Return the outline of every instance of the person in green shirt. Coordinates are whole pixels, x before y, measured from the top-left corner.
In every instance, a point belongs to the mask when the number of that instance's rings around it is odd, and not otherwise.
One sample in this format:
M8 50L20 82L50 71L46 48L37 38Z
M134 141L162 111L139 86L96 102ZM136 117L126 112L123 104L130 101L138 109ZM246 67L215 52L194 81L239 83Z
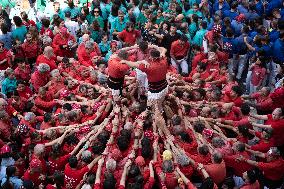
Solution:
M71 19L73 19L77 17L80 13L80 10L77 6L76 8L73 1L69 1L68 4L68 8L67 6L64 10L64 13L69 12L71 13Z
M103 34L101 42L98 44L99 47L103 56L105 56L110 49L110 41L108 41L108 36L107 34Z
M198 30L193 38L192 43L198 45L198 46L202 46L203 42L203 39L205 35L207 32L206 27L207 29L207 23L206 21L202 21L199 26L200 29Z
M103 20L107 20L108 17L110 13L111 9L111 5L109 4L108 4L107 0L101 0L100 3L100 7L102 14L102 16Z
M199 11L199 7L198 4L195 3L192 7L193 8L188 10L184 13L186 17L190 17L191 15L195 14L199 17L202 18L203 16L203 14Z
M13 70L9 68L10 69L7 69L5 73L7 74L7 76L2 83L1 92L6 95L9 93L16 91L17 87L17 82L14 71Z
M115 20L111 23L109 24L111 24L111 28L110 33L116 36L118 33L123 31L126 27L127 19L126 19L124 14L120 9L118 12L118 17L114 19Z
M21 41L23 43L25 39L25 36L27 32L27 28L23 25L22 20L19 16L15 16L14 15L13 20L16 26L16 29L12 31L12 37L14 40L17 39Z
M190 19L189 32L189 33L192 39L194 37L198 29L198 16L196 14L192 14L194 15L191 15Z
M92 12L93 12L93 16L92 14L89 24L91 24L95 21L97 21L99 24L101 29L105 28L104 27L104 21L102 17L100 16L100 12L101 12L99 8L95 8Z
M162 13L163 13L163 9L162 8L158 8L157 12L156 19L155 23L159 25L160 25L165 19Z

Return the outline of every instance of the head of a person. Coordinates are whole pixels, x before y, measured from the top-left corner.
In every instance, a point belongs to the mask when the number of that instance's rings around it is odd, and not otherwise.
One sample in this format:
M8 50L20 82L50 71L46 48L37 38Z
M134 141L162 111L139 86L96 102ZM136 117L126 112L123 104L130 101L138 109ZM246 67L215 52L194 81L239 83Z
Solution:
M105 176L105 178L103 182L103 189L111 189L115 188L117 180L116 182L116 180L113 174L111 173L107 173Z
M15 79L15 74L13 69L9 68L5 71L5 74L7 77L8 78L11 80Z
M115 171L116 169L117 164L115 160L111 158L107 160L106 163L106 168L109 173L110 171L110 173Z
M82 152L81 158L82 162L87 163L85 164L89 164L92 160L92 155L90 151L86 150Z
M212 146L215 148L220 148L224 146L225 144L225 143L222 138L218 137L213 137L212 140Z
M34 155L38 157L43 157L45 152L45 146L42 144L37 144L34 148Z
M234 177L229 177L225 178L225 179L223 183L221 188L224 189L234 189L235 187L235 182L233 178Z
M204 144L205 145L200 145L202 146L198 147L197 151L198 149L198 153L204 156L206 156L209 152L209 147L208 146Z
M86 41L88 42L85 42L85 47L86 51L88 54L92 52L94 48L94 43L90 41Z
M54 56L54 52L52 47L51 46L47 46L44 48L44 52L43 53L45 57L50 58Z
M231 97L234 98L240 97L243 93L243 91L241 87L237 85L236 85L232 87L230 94Z
M78 160L76 156L73 155L69 157L68 162L71 168L75 169L76 167L77 169L78 161Z
M174 170L174 166L172 160L164 160L162 164L162 166L163 172L168 173L172 173Z
M276 147L271 147L267 153L267 162L271 162L280 158L281 158L281 154L280 150Z
M200 187L200 189L213 189L214 187L214 180L213 182L212 178L208 177L209 178L204 179Z
M181 35L181 37L179 39L179 43L182 45L184 45L188 40L187 36L185 35Z
M119 10L118 13L118 19L121 21L125 20L124 19L124 15L123 11Z
M268 87L262 87L259 92L260 92L260 93L263 97L267 97L270 93L271 89Z
M14 16L13 19L14 24L18 27L22 26L22 19L18 16Z
M245 150L245 144L241 142L236 142L235 144L234 142L232 149L236 152L244 152Z
M256 170L252 169L250 170L249 170L243 173L243 176L242 176L246 184L254 184L257 180L258 174Z
M213 163L215 164L219 164L222 163L223 159L222 154L218 152L215 152L213 153L211 158Z
M117 145L119 149L119 150L123 151L127 150L129 145L129 141L126 136L119 136L117 139Z
M177 26L174 24L173 23L170 27L170 32L173 34L175 34L177 30Z
M31 123L35 123L36 119L36 115L32 112L29 112L25 113L24 117L25 121L27 121Z
M147 52L146 51L148 48L148 42L146 41L141 41L140 43L139 41L138 47L139 45L139 49L143 52Z
M284 115L284 109L282 108L277 108L273 110L272 115L273 120L278 120L283 119Z
M273 129L271 128L266 128L268 129L264 129L262 132L262 133L261 137L266 140L268 140L272 137L273 131Z
M49 73L50 69L50 66L49 65L44 63L40 63L38 67L37 68L39 72L39 73L44 74Z
M150 53L150 59L154 61L155 60L159 59L160 57L160 52L158 50L154 49L155 50L151 50Z
M120 50L118 53L118 57L122 60L127 60L128 58L128 52L124 50Z

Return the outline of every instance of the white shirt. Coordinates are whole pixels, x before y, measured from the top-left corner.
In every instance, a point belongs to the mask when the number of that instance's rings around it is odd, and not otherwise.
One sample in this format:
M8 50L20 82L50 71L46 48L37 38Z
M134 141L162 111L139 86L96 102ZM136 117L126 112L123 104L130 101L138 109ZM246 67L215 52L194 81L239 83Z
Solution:
M66 20L65 23L65 25L71 34L75 37L76 37L76 30L77 32L80 28L78 23L74 21L70 20Z

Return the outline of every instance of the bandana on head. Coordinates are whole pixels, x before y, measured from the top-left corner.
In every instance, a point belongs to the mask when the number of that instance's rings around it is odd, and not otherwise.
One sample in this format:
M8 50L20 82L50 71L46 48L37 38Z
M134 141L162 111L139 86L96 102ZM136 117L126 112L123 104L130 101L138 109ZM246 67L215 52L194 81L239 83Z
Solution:
M28 126L24 124L20 124L19 126L18 124L17 131L19 134L24 134L28 133L29 129L29 127Z
M202 133L203 133L203 135L209 138L211 138L213 135L213 131L210 129L204 129Z

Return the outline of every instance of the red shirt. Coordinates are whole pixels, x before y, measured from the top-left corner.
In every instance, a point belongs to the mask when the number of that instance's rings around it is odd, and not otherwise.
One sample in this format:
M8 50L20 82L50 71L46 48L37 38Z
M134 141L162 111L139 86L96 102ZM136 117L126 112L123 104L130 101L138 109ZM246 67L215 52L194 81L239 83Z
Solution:
M273 132L272 137L275 141L275 145L278 146L282 146L284 143L284 139L283 135L284 131L284 119L274 120L273 121L272 116L270 113L268 116L268 122L267 120L266 124L270 124L273 129Z
M48 158L49 166L49 174L52 175L54 174L54 172L63 170L64 167L68 161L68 159L71 155L70 154L66 154L66 155L60 157L56 159L52 159L51 157Z
M225 162L227 166L233 168L236 175L238 176L242 176L243 173L251 169L252 167L252 166L245 162L239 162L235 160L242 155L244 158L249 159L250 159L250 158L249 154L245 151L246 152L239 152L238 154L227 156L224 158Z
M9 64L11 60L10 57L11 59L11 55L10 51L9 51L6 49L5 48L3 52L0 52L0 61L4 61L2 60L7 59L7 61L2 64L0 64L0 70L6 70L9 66Z
M131 46L135 44L137 39L139 38L141 34L140 33L138 30L134 30L130 32L125 29L123 31L119 33L118 37L124 42Z
M16 68L14 72L15 72L15 77L16 75L17 80L23 80L27 82L28 82L31 76L31 70L29 65L26 65L24 69L20 69L19 67Z
M240 97L232 98L230 94L230 91L226 91L224 96L222 100L223 102L228 103L233 102L235 106L236 106L240 107L243 103L243 99Z
M258 181L254 182L256 183L251 184L247 184L243 185L240 189L260 189L260 186Z
M283 179L284 175L284 161L281 157L281 159L274 160L270 162L264 163L266 162L259 162L258 164L258 168L263 171L264 176L268 179L275 181L279 181L279 180Z
M86 166L81 169L77 170L78 169L72 169L68 163L65 167L64 174L65 174L64 185L67 188L71 189L75 189L82 179L85 173L89 171L89 168Z
M110 77L116 78L120 79L118 78L124 78L125 74L128 72L129 68L129 66L125 64L121 64L119 58L113 58L109 60L108 65L108 73Z
M23 180L29 180L33 182L35 186L38 186L43 182L39 179L40 173L37 173L31 174L30 170L28 170L24 173L23 178Z
M218 185L222 183L226 177L226 166L224 160L222 163L218 164L214 164L204 165L204 167L207 172L214 182L215 183Z
M190 47L189 42L185 42L185 44L181 45L179 41L180 40L178 40L174 41L171 45L171 49L170 52L171 56L172 56L178 59L179 60L187 56L188 51Z
M94 44L93 51L89 53L86 52L86 49L84 44L80 44L77 50L78 58L79 62L83 65L88 66L95 66L92 61L92 58L96 56L100 56L101 54L100 50L97 44L95 42Z
M138 68L139 69L147 74L147 79L148 77L149 82L158 82L163 80L166 79L167 70L168 64L166 59L164 58L162 59L161 59L153 61L149 61L150 65L147 69L144 65L145 64L140 64Z
M43 110L51 110L57 103L52 99L52 95L48 93L47 92L46 96L43 97L43 98L39 96L36 97L34 103L35 101L35 105L39 108Z
M193 71L196 67L198 63L199 62L200 62L206 58L206 54L202 52L199 52L193 57L192 62L192 69Z
M273 143L275 143L273 138L270 138L268 141L261 138L261 132L256 132L255 134L259 139L260 137L260 141L258 142L259 143L252 146L251 145L251 149L255 151L259 151L265 153L271 148L269 147L273 147L275 144Z
M67 34L65 35L67 36L62 37L60 33L55 35L53 41L52 46L54 49L54 53L58 56L60 56L65 57L63 56L70 57L70 58L75 56L74 55L73 51L72 51L67 48L63 49L62 46L64 45L68 45L68 41L69 42L75 43L76 41L75 37L73 35Z
M270 94L270 98L272 99L273 103L273 104L275 107L273 108L280 107L284 107L284 87L280 87L280 88L275 89L273 93Z
M48 83L49 79L49 73L41 74L43 73L40 73L37 69L31 76L31 82L36 92L38 92L39 88L44 86Z
M43 26L40 31L40 35L46 35L50 37L52 40L54 36L52 30L49 28L45 29Z
M22 44L22 48L24 52L26 58L36 58L38 54L39 50L39 47L38 42L34 41L35 42L29 42L27 41Z
M52 57L49 59L42 54L43 55L39 55L37 58L36 63L37 67L40 63L44 63L49 65L50 67L50 71L52 71L52 70L57 68L56 61L56 57Z
M254 65L252 68L251 84L254 86L256 86L260 85L264 78L266 74L266 69L261 67L258 65Z

